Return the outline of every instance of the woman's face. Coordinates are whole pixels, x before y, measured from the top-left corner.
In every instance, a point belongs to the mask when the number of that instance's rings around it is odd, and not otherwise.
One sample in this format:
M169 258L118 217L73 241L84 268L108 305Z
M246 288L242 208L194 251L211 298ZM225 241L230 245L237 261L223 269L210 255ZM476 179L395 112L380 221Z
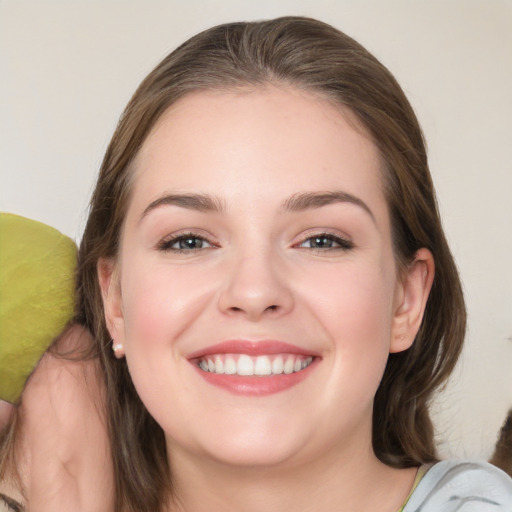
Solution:
M344 114L325 100L293 89L270 87L236 92L206 92L189 95L173 106L156 125L137 158L133 194L126 217L114 279L109 281L109 266L99 268L106 296L107 321L115 342L123 344L131 376L142 401L166 434L171 461L193 456L242 465L294 464L324 456L335 456L340 450L371 453L371 420L373 399L390 352L406 349L414 337L407 325L411 299L406 279L399 282L392 246L389 215L383 192L377 149L348 112Z

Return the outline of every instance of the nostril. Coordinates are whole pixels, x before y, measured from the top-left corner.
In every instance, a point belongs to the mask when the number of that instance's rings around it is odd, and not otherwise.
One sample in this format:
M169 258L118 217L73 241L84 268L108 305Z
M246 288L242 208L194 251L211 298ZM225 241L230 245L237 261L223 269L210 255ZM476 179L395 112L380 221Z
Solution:
M276 305L273 305L269 306L265 309L269 310L274 311L278 309L278 306Z

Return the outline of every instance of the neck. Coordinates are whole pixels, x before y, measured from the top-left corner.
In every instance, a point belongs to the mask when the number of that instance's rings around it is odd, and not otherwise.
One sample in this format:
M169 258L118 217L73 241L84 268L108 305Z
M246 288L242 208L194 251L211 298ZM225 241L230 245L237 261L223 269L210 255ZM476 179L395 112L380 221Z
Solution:
M272 467L234 467L220 462L187 456L174 452L171 462L175 495L174 503L168 510L175 512L237 511L244 512L280 512L291 509L307 512L373 512L377 510L384 512L396 512L407 498L413 484L416 468L397 470L384 465L375 456L370 446L363 450L349 449L342 458L336 450L320 459L301 464L289 462Z

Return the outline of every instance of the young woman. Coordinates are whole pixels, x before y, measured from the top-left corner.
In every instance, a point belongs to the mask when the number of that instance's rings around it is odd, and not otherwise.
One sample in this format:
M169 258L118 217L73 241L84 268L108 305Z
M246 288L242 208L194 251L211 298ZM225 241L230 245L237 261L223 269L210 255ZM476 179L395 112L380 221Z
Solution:
M460 352L465 328L465 309L458 275L442 230L421 131L409 103L389 71L353 40L324 23L305 18L283 18L259 23L236 23L215 27L190 39L165 59L141 84L122 116L103 162L79 254L77 320L93 334L106 385L106 409L115 474L115 511L325 511L451 512L508 510L512 503L512 484L505 474L486 464L438 462L428 405L433 393L449 376Z
M78 320L93 332L105 371L110 434L116 472L117 510L322 510L395 511L403 507L414 486L418 485L404 510L462 510L468 500L478 501L479 510L505 509L511 502L511 484L504 474L482 465L437 462L428 404L434 390L447 379L459 355L465 328L465 313L459 278L442 230L421 131L408 101L389 71L353 40L328 25L310 19L284 18L266 22L227 24L196 35L172 53L143 81L124 113L105 156L79 255Z

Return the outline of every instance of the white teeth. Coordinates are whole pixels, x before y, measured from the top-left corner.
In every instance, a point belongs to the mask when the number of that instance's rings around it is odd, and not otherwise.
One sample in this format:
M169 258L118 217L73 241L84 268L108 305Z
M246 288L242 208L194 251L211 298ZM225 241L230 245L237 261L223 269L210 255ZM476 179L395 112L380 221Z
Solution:
M293 357L289 356L291 357L288 357L284 365L284 372L285 374L289 374L293 373L295 365L295 361Z
M260 356L256 358L256 360L254 370L254 374L257 375L271 375L272 373L272 369L270 360L268 356Z
M242 376L249 376L254 375L254 364L250 356L243 354L239 356L237 367L237 373Z
M215 361L215 373L220 374L224 374L224 363L221 357L220 356L216 356Z
M284 364L282 356L277 356L272 363L272 373L277 375L278 374L282 374L284 370Z
M237 372L237 364L235 360L231 357L227 356L225 360L224 367L225 374L229 374L229 375L238 373Z
M246 354L216 354L199 360L198 365L201 370L209 373L246 376L264 376L286 374L290 374L301 371L309 366L313 360L312 356L307 357L294 355L274 355L250 356Z

